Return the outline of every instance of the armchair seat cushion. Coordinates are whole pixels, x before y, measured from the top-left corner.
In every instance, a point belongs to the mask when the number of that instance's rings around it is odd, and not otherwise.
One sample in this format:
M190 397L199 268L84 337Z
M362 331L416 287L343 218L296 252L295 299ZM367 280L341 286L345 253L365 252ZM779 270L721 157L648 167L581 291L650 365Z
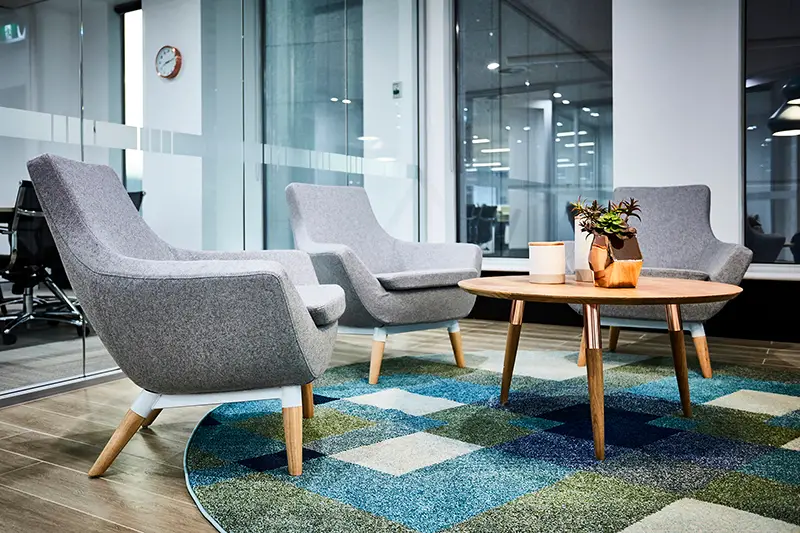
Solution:
M394 291L450 287L457 286L458 282L464 280L477 277L478 271L471 268L455 268L451 269L437 269L415 270L400 272L383 273L375 275L383 288L389 291Z
M707 273L697 270L678 268L668 268L646 267L642 269L641 275L651 277L676 278L681 279L707 281L711 278Z
M337 285L298 285L296 288L312 319L317 326L322 326L330 324L338 320L343 314L345 310L345 297L343 289Z

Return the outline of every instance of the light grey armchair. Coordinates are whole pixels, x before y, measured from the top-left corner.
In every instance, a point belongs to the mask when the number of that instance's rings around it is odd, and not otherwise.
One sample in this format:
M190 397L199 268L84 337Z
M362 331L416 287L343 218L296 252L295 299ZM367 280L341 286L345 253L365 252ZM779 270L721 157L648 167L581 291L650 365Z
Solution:
M722 242L714 236L710 223L710 189L703 185L686 186L616 188L613 194L616 200L633 197L640 201L642 209L642 221L634 221L644 260L643 276L669 277L720 282L739 285L752 259L752 252L744 246ZM621 328L644 328L667 329L663 306L603 306L600 313L602 325L611 326L609 347L613 352L616 348ZM706 336L703 324L719 312L727 302L681 305L684 327L691 333L704 378L713 377ZM579 365L586 361L582 343ZM581 306L572 306L577 312L582 313Z
M295 183L288 186L286 191L296 247L310 254L319 279L323 282L340 285L344 289L347 303L346 310L340 321L339 331L343 333L369 334L373 336L369 381L372 385L378 382L387 334L438 328L448 328L457 366L464 367L464 361L458 319L465 317L472 309L476 298L457 287L459 281L480 275L482 255L479 247L469 244L440 244L408 242L396 239L387 234L376 219L365 190L360 187L321 186Z
M302 473L302 415L309 417L314 413L309 384L327 368L335 341L337 320L344 311L344 293L340 287L319 285L308 255L300 251L224 252L195 252L173 248L155 235L136 211L118 177L110 167L84 164L48 154L29 161L28 169L71 283L93 327L118 365L142 390L88 474L101 476L139 428L148 426L163 408L276 398L282 400L289 473Z

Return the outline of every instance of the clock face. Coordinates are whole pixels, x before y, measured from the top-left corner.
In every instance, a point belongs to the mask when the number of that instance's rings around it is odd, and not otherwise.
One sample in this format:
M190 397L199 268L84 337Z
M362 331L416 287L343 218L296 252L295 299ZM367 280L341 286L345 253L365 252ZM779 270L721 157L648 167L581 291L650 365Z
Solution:
M155 65L157 74L161 77L167 79L172 79L179 73L182 62L182 57L180 51L176 48L172 46L163 46L158 52L155 59Z

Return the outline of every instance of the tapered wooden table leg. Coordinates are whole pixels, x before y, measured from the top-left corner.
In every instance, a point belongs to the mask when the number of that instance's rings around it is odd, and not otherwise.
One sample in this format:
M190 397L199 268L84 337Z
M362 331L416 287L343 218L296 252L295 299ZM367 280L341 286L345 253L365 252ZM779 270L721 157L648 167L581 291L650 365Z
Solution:
M589 398L596 459L603 460L605 456L604 423L604 394L602 348L600 325L599 306L595 304L584 304L584 334L586 341L586 356Z
M506 344L504 363L501 386L500 403L504 405L507 403L519 341L522 325L523 315L525 302L521 300L513 300L512 305Z
M691 417L692 413L688 377L688 371L682 320L679 305L675 304L668 304L666 307L666 315L669 332L675 372L681 399L682 408L684 416Z

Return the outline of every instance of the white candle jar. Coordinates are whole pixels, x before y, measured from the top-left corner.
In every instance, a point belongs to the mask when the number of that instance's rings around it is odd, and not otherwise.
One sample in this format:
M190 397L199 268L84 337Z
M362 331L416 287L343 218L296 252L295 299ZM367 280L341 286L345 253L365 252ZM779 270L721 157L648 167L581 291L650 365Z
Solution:
M563 242L529 242L529 280L531 283L548 284L565 284L566 262L565 246Z

